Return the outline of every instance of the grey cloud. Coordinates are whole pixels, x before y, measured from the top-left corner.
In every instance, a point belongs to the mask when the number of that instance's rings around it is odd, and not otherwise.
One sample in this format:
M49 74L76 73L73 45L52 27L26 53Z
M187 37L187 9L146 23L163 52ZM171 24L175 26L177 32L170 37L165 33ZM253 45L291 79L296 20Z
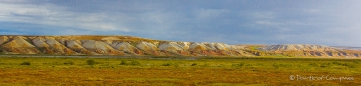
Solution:
M19 33L19 27L31 34L37 34L41 33L48 34L106 34L121 34L139 36L149 38L165 40L188 41L224 42L233 44L242 43L269 44L282 44L297 43L316 44L335 45L360 46L361 41L357 40L361 31L361 25L358 24L361 20L359 9L361 6L357 5L360 1L286 1L273 0L269 1L256 1L252 0L234 1L159 1L155 0L137 1L117 1L79 0L75 1L71 0L67 1L26 1L20 0L16 2L7 0L6 2L0 3L0 23L5 23L25 24L33 27L26 28L26 26L17 26L13 25L0 27L4 34L28 34L26 33ZM36 33L29 32L35 29L44 31ZM18 30L6 30L6 28L15 28Z

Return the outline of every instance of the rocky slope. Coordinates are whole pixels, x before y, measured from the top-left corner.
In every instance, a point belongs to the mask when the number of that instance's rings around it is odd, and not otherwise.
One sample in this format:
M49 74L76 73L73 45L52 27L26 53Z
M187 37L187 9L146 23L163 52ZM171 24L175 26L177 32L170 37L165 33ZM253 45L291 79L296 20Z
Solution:
M290 44L284 45L230 45L222 43L193 42L181 42L169 41L155 40L137 37L129 36L0 36L0 54L35 54L58 55L108 55L131 56L142 56L146 55L157 56L234 56L238 57L247 56L280 56L301 57L340 57L357 58L361 56L361 52L356 50L341 49L327 46L317 45Z

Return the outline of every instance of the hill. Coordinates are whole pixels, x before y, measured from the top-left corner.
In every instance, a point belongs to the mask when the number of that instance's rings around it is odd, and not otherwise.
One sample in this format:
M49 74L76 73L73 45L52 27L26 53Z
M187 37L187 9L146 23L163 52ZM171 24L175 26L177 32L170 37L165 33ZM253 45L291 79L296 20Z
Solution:
M261 56L276 56L299 57L331 57L352 58L356 58L361 56L361 52L359 50L342 48L337 48L328 46L318 45L295 44L273 45L254 45L250 44L238 45L231 45L223 43L194 42L182 42L170 41L156 40L138 37L130 36L24 36L4 35L0 37L0 53L5 54L35 54L58 55L108 55L131 56L145 56L149 55L154 56L228 56L241 57L248 56L246 57Z

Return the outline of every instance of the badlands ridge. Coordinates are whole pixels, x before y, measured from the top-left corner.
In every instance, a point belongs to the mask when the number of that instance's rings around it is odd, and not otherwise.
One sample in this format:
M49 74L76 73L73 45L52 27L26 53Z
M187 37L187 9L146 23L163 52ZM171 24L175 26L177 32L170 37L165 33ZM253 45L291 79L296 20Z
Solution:
M181 42L169 41L155 40L131 36L15 36L12 35L8 36L0 36L0 54L33 54L56 55L108 55L131 56L200 56L230 56L241 57L248 56L246 57L267 56L276 56L299 57L329 57L352 58L356 58L361 57L361 51L327 46L317 45L295 44L273 45L231 45L223 43L190 42Z

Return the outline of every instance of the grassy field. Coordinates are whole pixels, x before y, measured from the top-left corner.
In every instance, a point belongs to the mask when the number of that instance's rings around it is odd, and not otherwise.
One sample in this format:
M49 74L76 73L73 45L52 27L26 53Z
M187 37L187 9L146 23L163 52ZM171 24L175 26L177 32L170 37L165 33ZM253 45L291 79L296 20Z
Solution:
M182 86L187 85L198 86L209 85L213 86L244 85L361 85L361 72L360 70L361 60L355 59L313 59L271 58L249 58L229 59L213 58L192 60L180 59L157 59L105 58L46 58L2 57L0 60L0 85L3 86L26 85L161 85L170 86L177 85Z

